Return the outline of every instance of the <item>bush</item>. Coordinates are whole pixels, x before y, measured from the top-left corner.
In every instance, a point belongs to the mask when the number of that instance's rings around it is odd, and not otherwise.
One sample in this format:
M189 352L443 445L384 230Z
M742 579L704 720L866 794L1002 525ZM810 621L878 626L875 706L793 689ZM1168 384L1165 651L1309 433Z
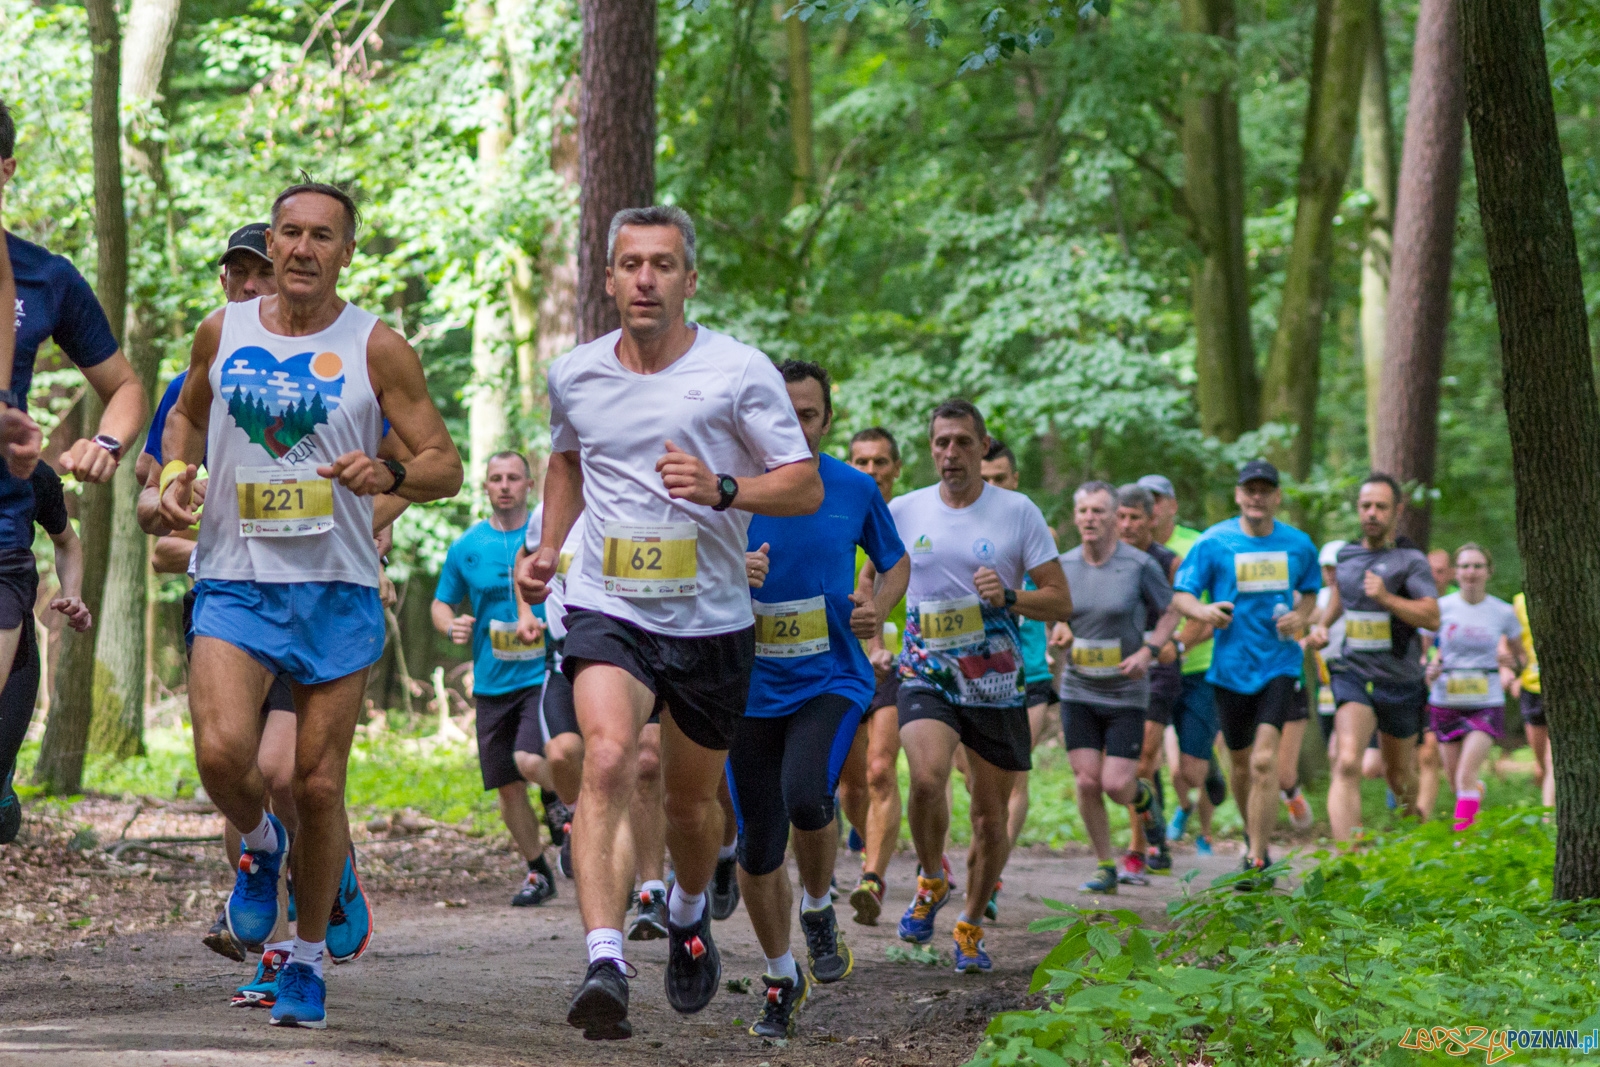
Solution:
M1065 914L1036 922L1034 929L1064 929L1063 939L1036 969L1031 990L1052 995L1047 1007L996 1016L970 1065L1163 1064L1263 1064L1341 1065L1454 1062L1470 1052L1475 1063L1504 1059L1505 1029L1573 1029L1586 1033L1600 1024L1600 980L1594 967L1600 942L1600 903L1550 901L1555 831L1536 814L1520 808L1498 823L1457 835L1439 821L1388 835L1351 857L1318 853L1321 862L1291 892L1237 893L1233 873L1169 905L1172 929L1152 936L1132 911L1079 909L1048 901ZM1516 1063L1568 1063L1566 1053L1520 1053ZM1416 1027L1458 1028L1454 1043L1440 1029L1417 1041ZM1441 1048L1430 1055L1410 1048Z

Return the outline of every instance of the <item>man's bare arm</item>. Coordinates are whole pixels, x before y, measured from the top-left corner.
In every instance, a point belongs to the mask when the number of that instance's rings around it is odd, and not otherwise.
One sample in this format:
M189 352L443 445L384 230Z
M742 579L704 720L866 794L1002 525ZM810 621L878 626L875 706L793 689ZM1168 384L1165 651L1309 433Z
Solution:
M394 330L381 323L375 326L369 340L368 359L374 389L384 416L388 419L399 442L408 449L413 457L406 464L406 477L396 493L412 503L451 498L460 490L464 476L460 455L428 391L419 357L409 344ZM373 457L367 457L361 471L352 472L347 465L338 475L342 483L358 493L371 486L374 495L394 479Z
M520 556L516 565L516 584L521 598L528 604L543 603L549 593L549 586L554 577L561 548L583 509L583 478L580 454L576 451L552 453L548 462L543 495L543 514L539 548L533 553Z

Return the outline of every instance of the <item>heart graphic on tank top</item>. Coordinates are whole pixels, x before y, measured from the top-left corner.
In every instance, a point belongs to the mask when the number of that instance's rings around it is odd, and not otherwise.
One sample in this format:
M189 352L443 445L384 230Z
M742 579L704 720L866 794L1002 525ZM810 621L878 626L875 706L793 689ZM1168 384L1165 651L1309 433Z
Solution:
M234 423L275 459L280 459L313 434L318 426L327 423L331 411L338 408L344 380L343 360L334 352L304 352L280 361L264 348L244 345L225 359L221 372L222 395L227 398L227 410Z

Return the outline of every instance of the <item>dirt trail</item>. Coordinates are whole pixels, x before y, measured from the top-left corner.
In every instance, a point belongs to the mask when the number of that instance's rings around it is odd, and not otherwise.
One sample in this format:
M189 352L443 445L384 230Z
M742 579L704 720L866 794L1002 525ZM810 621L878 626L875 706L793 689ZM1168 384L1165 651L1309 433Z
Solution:
M989 926L987 942L997 966L988 977L957 976L949 966L951 910L940 916L937 966L890 960L886 951L897 944L892 921L909 900L912 857L897 857L883 923L872 929L843 921L858 962L849 979L817 991L801 1016L801 1036L784 1046L749 1037L744 1025L760 1010L757 994L723 991L701 1015L680 1018L667 1007L661 983L665 941L628 946L641 975L632 985L633 1041L592 1044L564 1024L564 1010L585 959L571 882L560 880L560 896L542 909L514 910L506 905L516 876L463 876L446 884L372 890L379 928L370 951L356 964L329 970L329 1029L323 1032L271 1028L265 1011L231 1008L227 997L245 970L201 947L201 908L187 921L27 956L0 956L0 1063L70 1067L214 1064L355 1067L383 1064L648 1064L659 1067L814 1064L865 1067L961 1063L970 1056L992 1014L1024 1005L1030 972L1056 938L1027 932L1028 922L1049 912L1039 898L1082 900L1073 888L1092 871L1092 860L1038 849L1019 851L1008 868L1000 921ZM742 908L716 928L725 979L759 978L762 958ZM1180 878L1160 878L1147 888L1125 888L1114 902L1156 915L1181 887ZM1200 858L1190 848L1176 856L1178 874L1198 865L1206 881L1238 862L1231 852ZM841 853L840 873L853 876L856 861Z

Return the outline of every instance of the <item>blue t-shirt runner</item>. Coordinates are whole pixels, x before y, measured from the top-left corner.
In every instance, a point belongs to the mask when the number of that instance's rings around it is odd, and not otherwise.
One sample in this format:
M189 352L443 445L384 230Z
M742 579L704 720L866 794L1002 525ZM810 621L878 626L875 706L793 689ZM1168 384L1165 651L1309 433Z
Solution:
M526 521L514 530L500 531L487 521L481 521L469 529L449 550L435 590L435 599L452 607L468 599L474 619L471 644L474 664L474 695L497 696L541 686L544 680L546 658L543 639L536 645L523 645L516 640L517 608L510 572L517 552L525 541ZM543 604L534 606L534 615L544 618Z

